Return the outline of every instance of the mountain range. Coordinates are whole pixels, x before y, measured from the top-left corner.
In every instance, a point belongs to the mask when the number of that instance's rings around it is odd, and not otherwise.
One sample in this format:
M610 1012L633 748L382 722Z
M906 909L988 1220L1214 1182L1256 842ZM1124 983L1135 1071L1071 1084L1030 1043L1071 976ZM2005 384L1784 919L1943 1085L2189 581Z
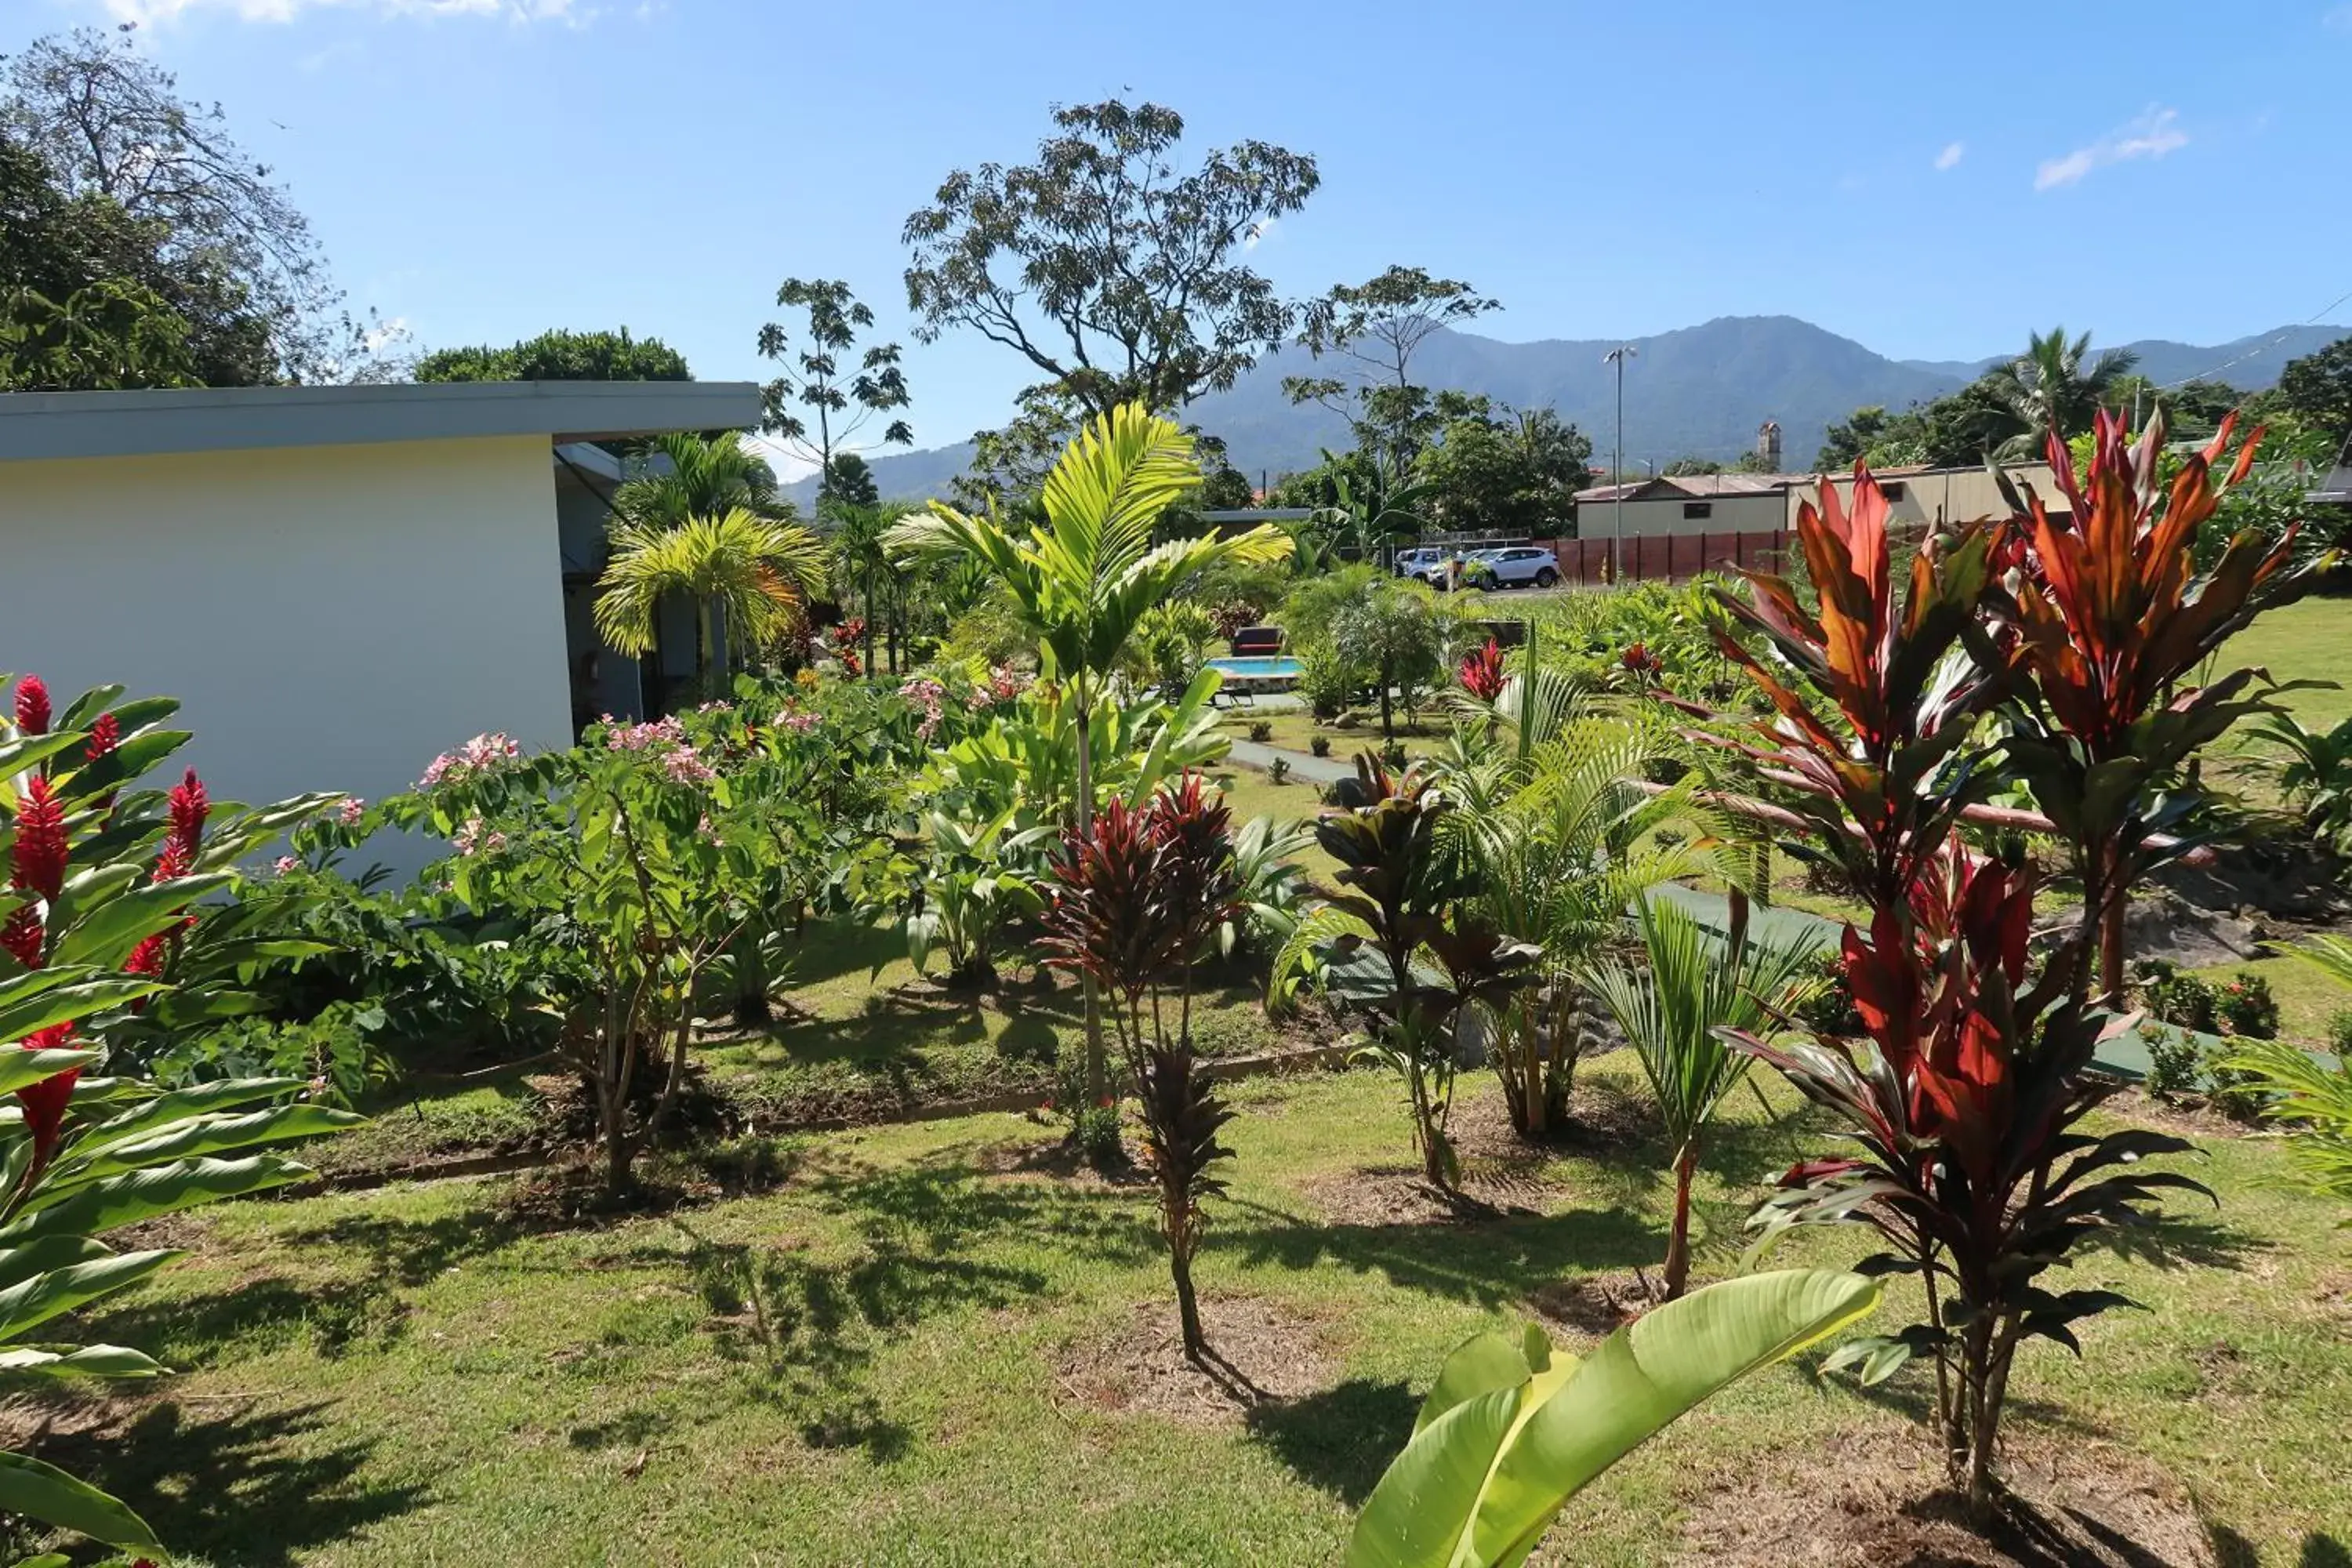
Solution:
M1795 317L1727 317L1631 342L1636 352L1624 374L1624 454L1628 467L1690 456L1727 461L1750 449L1765 419L1781 424L1784 468L1810 467L1828 426L1866 404L1898 409L1952 392L2011 355L1971 362L1896 361ZM1615 432L1615 370L1602 360L1617 341L1548 340L1517 344L1466 332L1441 330L1423 342L1413 363L1414 380L1433 387L1478 393L1517 408L1549 405L1592 437L1597 461L1608 458ZM1284 375L1310 373L1303 350L1266 355L1231 389L1202 397L1185 408L1185 420L1225 439L1229 460L1255 481L1313 467L1322 447L1340 448L1348 440L1345 422L1321 406L1292 405L1281 390ZM2271 386L2285 364L2347 334L2345 326L2284 327L2214 346L2151 340L2124 344L2140 357L2137 371L2160 384L2207 375L2249 392ZM869 458L883 495L913 498L941 494L971 460L971 446L959 445ZM803 506L814 500L813 477L786 489Z

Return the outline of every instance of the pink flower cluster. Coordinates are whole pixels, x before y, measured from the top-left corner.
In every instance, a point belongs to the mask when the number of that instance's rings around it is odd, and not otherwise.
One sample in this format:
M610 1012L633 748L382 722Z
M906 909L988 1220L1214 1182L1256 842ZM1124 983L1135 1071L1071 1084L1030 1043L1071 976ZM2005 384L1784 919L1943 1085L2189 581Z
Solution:
M675 716L667 716L658 720L635 724L617 725L607 730L604 742L607 751L641 752L659 745L686 743L686 736L681 721Z
M504 851L508 842L502 832L488 830L483 819L476 815L461 826L452 841L460 856L471 857L478 853L495 855Z
M818 728L821 722L821 716L813 710L788 710L779 713L776 722L782 727L799 734L807 734Z
M916 676L906 680L899 689L898 695L916 705L924 715L917 729L919 738L927 742L934 737L942 721L942 706L946 692L940 682L929 677Z
M274 874L281 878L289 875L300 868L300 862L295 856L288 855L278 858L273 864Z
M672 781L682 784L705 785L716 782L718 774L692 745L681 745L663 756L663 767Z
M429 788L447 782L458 782L488 772L520 756L520 745L502 731L476 736L456 752L446 752L436 757L419 781L418 788Z
M345 826L357 826L362 819L364 812L364 803L359 796L346 796L338 811L339 821Z
M1011 701L1022 695L1031 685L1030 678L1008 665L998 665L991 670L987 689L992 700L996 702Z

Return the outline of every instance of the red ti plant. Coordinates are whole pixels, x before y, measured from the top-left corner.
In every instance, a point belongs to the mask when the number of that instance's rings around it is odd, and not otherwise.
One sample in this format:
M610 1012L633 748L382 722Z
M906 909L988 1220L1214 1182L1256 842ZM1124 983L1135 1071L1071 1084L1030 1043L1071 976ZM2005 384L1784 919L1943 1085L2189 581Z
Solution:
M1216 1094L1190 1035L1192 965L1206 953L1219 926L1240 917L1244 903L1230 835L1230 812L1221 798L1206 792L1198 774L1187 773L1137 810L1116 799L1094 819L1091 834L1067 833L1052 867L1054 900L1045 917L1047 962L1093 979L1107 997L1119 1047L1138 1091L1148 1164L1155 1179L1186 1354L1197 1363L1211 1354L1202 1328L1191 1268L1203 1227L1202 1199L1223 1190L1213 1167L1230 1155L1218 1135L1234 1114Z
M2097 990L2112 1006L2121 1004L2124 984L2124 920L2130 884L2191 841L2170 834L2195 805L2189 795L2169 788L2193 756L2238 720L2269 707L2267 695L2248 693L2265 673L2242 668L2200 686L2181 684L2259 612L2299 595L2314 577L2290 569L2295 530L2267 544L2252 530L2231 538L2210 574L2195 574L2192 546L2229 488L2247 476L2262 438L2259 428L2229 458L2236 416L2227 416L2209 446L2184 459L2168 488L2158 477L2167 428L2160 409L2133 442L2118 418L2100 413L2087 470L2078 471L2067 445L2052 435L2047 452L2068 515L2053 516L2042 497L2008 488L2017 513L2001 527L2000 555L2015 564L1996 585L1994 634L2016 679L2021 720L2006 748L2042 810L2074 847L2084 894L2084 926L2097 934Z
M1790 807L1812 820L1852 892L1870 908L1869 930L1846 929L1840 961L1864 1036L1777 1048L1751 1036L1733 1037L1846 1123L1858 1154L1799 1163L1755 1221L1769 1236L1802 1222L1862 1221L1890 1244L1861 1270L1920 1276L1926 1319L1894 1335L1855 1343L1832 1359L1877 1382L1916 1355L1935 1362L1937 1431L1973 1506L1990 1507L1998 1488L1992 1467L2014 1353L2024 1339L2046 1336L2080 1352L2071 1325L2125 1300L2106 1290L2049 1290L2040 1280L2097 1229L2137 1222L2158 1188L2203 1189L2184 1176L2144 1169L2144 1156L2188 1151L2185 1141L2141 1129L2093 1137L2077 1125L2111 1090L2086 1073L2102 1036L2124 1026L2087 1011L2070 945L2035 979L2028 963L2033 871L1974 856L1958 838L1958 822L1990 772L1986 752L1962 749L2000 688L1996 631L2000 593L1988 583L1989 531L1978 528L1917 558L1902 604L1891 597L1883 498L1862 472L1850 514L1825 486L1822 507L1801 509L1798 532L1821 604L1811 615L1781 579L1752 574L1753 604L1728 603L1787 662L1769 667L1731 647L1777 710L1761 744L1746 747L1766 779L1791 786Z

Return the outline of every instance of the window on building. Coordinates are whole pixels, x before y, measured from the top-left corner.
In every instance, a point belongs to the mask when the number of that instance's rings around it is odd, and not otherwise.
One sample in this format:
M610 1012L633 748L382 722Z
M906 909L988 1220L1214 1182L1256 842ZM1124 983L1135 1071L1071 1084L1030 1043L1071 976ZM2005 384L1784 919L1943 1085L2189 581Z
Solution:
M1684 503L1682 514L1685 520L1704 520L1711 517L1711 502L1702 501L1691 501Z
M1885 498L1891 503L1901 503L1906 498L1906 486L1902 481L1885 483L1882 488Z

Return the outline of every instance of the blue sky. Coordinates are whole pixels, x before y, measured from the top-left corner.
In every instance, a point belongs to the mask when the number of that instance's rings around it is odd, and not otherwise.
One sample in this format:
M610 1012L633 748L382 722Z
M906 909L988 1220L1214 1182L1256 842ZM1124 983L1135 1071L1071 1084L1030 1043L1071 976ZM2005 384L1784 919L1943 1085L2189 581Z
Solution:
M2110 342L2149 336L2212 342L2313 316L2352 288L2352 224L2342 198L2352 127L2352 4L2064 5L1426 4L833 4L740 0L0 0L0 52L50 28L121 20L286 178L352 299L407 321L424 347L622 324L677 346L705 379L761 374L751 341L785 275L844 277L904 336L899 226L952 166L1025 157L1046 129L1048 105L1124 93L1177 107L1199 147L1261 137L1319 157L1322 190L1259 244L1255 259L1286 291L1305 293L1400 261L1468 279L1507 305L1484 330L1510 340L1646 334L1727 314L1794 313L1895 357L1971 358L2021 345L2028 329L2061 321ZM908 345L918 443L940 445L1002 420L1026 368L991 343Z

